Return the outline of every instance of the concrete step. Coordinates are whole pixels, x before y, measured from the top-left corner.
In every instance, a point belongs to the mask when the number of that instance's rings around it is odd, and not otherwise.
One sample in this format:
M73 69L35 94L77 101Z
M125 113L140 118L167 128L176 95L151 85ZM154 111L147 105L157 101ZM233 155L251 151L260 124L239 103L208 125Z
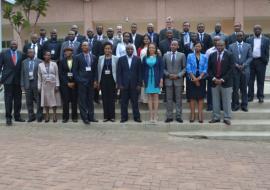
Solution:
M200 139L205 139L224 140L234 140L253 141L270 141L270 132L241 132L237 131L219 132L209 132L201 131L197 131L195 132L169 132L169 135L173 137L187 138Z
M153 124L148 121L144 121L141 123L137 123L133 121L129 121L123 124L118 121L114 122L105 122L100 121L97 123L92 123L89 125L85 125L80 119L77 123L69 122L63 124L60 119L56 124L51 121L47 123L43 122L39 123L35 122L27 123L29 122L14 122L12 126L19 127L33 127L37 129L41 127L56 128L61 127L66 129L79 128L92 128L102 130L131 130L165 132L205 132L206 134L214 132L224 132L228 133L233 132L257 132L266 133L270 132L270 120L254 120L247 122L243 120L232 120L232 126L227 126L221 122L222 123L209 124L208 121L202 124L197 122L191 123L184 121L184 123L179 123L173 122L168 124L161 121L157 122ZM5 120L0 120L0 126L5 128Z
M260 109L254 108L249 110L249 112L238 111L236 112L232 112L233 116L234 119L243 120L261 120L270 119L270 109ZM140 111L141 115L141 119L147 121L149 118L149 113L147 109L141 109ZM164 109L159 109L159 120L164 121L166 118L166 110ZM103 110L101 109L95 109L95 117L102 120L103 118ZM188 109L183 109L183 114L182 118L185 120L189 120L190 114L190 110ZM206 120L210 120L212 115L212 112L208 111L204 111L204 119ZM120 109L116 109L115 111L116 115L116 119L120 119L121 114ZM4 119L5 117L5 110L1 108L0 113L0 119ZM24 109L20 111L23 118L27 118L27 110ZM62 109L57 109L58 118L62 118ZM129 118L132 119L133 117L130 109L129 111ZM52 109L51 112L52 114Z

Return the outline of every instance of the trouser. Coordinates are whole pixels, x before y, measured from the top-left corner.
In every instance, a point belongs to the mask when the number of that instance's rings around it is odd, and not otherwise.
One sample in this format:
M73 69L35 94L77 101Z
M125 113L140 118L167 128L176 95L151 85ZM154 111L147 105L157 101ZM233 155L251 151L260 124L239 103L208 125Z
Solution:
M138 103L138 99L140 91L134 87L129 86L128 88L125 88L121 90L121 119L123 120L127 120L128 118L128 108L129 100L131 100L133 116L134 120L139 119L140 119L140 115Z
M80 115L83 121L89 120L87 121L95 119L94 118L94 109L93 98L93 94L94 90L92 85L91 87L90 84L87 86L86 86L82 84L78 84L78 95L79 105Z
M39 120L41 120L43 116L43 110L41 106L41 99L40 94L36 85L34 82L35 81L29 81L29 88L27 89L25 89L26 100L26 104L28 112L28 117L29 119L36 118ZM34 102L36 102L36 115L34 112Z
M220 120L221 116L220 112L221 108L221 107L220 101L222 97L222 104L224 112L224 120L230 120L232 116L231 115L231 101L232 91L232 87L224 88L220 85L215 86L217 87L212 87L213 106L213 114L212 118L215 120Z
M61 86L61 90L63 105L63 119L66 120L64 119L68 120L69 118L69 105L71 102L71 106L72 112L71 110L72 119L76 119L78 118L77 107L78 93L78 89L76 88L73 89L68 87L67 85L63 85Z
M7 120L11 120L12 118L12 113L13 101L14 103L14 117L15 119L19 119L21 117L20 114L21 109L22 95L21 86L16 84L4 84L4 96L5 104L6 118Z
M266 69L266 64L259 58L255 59L252 60L250 67L250 78L248 86L248 97L253 99L254 97L254 85L255 79L256 77L257 83L257 98L264 98L264 85Z
M207 106L208 108L212 108L212 103L213 105L212 100L212 92L211 87L212 89L211 85L212 83L212 79L209 78L206 80L207 84Z
M174 100L173 102L173 97L175 97L176 107L176 118L182 119L182 91L183 87L181 86L177 86L171 85L173 86L166 86L166 90L167 94L166 99L166 115L168 119L173 119L173 106Z
M232 108L238 108L240 107L239 98L239 90L240 88L241 96L241 107L247 107L248 103L247 87L249 78L249 71L242 72L235 68L234 71L233 82L233 86L232 103Z
M101 87L102 99L104 115L104 119L115 119L115 106L116 90L116 86L114 85L109 86L105 84L101 83Z

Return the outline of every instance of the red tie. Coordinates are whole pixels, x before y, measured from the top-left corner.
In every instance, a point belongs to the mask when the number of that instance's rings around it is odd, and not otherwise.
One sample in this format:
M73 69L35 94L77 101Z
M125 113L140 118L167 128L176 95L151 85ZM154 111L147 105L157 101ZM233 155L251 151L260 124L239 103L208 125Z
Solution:
M218 58L216 64L216 78L218 78L218 80L221 76L221 59L220 61L221 56L219 52L218 54Z
M12 56L13 64L16 65L16 53L12 53Z

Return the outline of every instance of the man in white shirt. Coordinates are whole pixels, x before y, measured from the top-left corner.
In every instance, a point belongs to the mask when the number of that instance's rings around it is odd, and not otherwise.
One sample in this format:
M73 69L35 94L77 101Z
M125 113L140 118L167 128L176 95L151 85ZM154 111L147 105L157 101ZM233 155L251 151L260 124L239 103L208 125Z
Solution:
M27 55L28 49L33 49L35 53L34 59L35 58L43 59L42 58L42 56L41 47L38 42L38 35L34 33L34 34L31 35L31 42L25 45L23 49L24 57L25 60L27 57Z

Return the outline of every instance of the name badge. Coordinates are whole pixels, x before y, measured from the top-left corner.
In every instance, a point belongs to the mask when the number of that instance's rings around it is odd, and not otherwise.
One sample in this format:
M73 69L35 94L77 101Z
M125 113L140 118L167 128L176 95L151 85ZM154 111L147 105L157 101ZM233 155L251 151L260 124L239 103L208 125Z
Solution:
M51 54L54 55L55 54L55 50L51 50Z
M91 67L89 66L87 66L86 69L86 71L91 71Z
M29 77L33 77L33 71L30 71L29 73Z
M111 73L111 71L109 70L105 70L105 75L110 75Z
M68 77L73 77L73 73L69 72L67 74Z

